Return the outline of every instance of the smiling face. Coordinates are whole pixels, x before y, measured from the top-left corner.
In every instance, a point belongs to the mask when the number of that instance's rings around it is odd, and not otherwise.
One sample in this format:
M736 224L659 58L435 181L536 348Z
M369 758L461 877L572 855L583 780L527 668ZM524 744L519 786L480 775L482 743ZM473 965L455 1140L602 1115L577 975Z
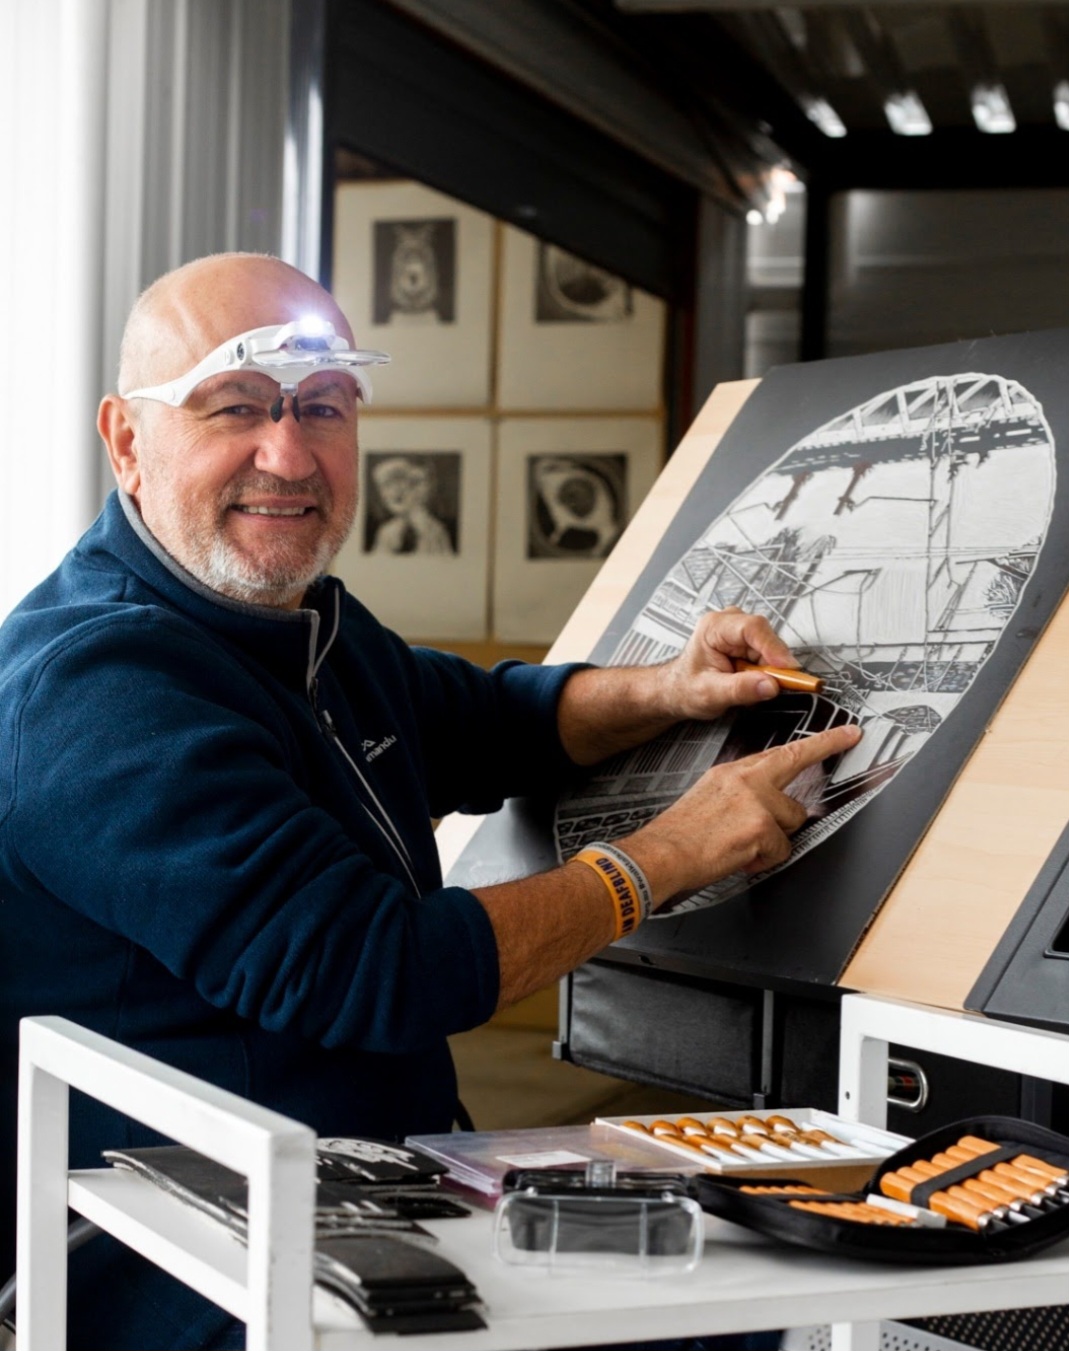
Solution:
M277 423L269 412L279 395L279 385L261 372L245 371L218 374L195 388L181 408L109 394L101 405L99 424L119 483L135 500L150 531L177 561L205 585L232 599L285 608L297 608L309 584L326 568L352 527L357 497L357 387L351 376L332 372L315 373L299 385L301 421L295 421L289 397ZM157 283L134 310L124 339L122 389L175 380L222 341L251 328L288 322L310 312L323 316L351 340L350 328L329 295L304 275L276 260L257 256L225 255L191 264Z
M429 470L417 462L402 458L394 458L378 464L373 472L374 483L385 506L392 515L407 515L416 508L425 506L429 500L431 485Z

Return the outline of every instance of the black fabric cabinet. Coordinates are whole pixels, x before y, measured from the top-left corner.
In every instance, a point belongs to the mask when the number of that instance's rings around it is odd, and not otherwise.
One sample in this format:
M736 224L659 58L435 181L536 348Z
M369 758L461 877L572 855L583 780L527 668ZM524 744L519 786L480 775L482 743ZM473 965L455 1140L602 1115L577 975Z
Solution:
M840 990L822 990L812 997L761 990L605 960L593 960L566 980L557 1056L586 1068L737 1107L809 1106L835 1111L837 1107ZM915 1137L957 1119L980 1114L1014 1115L1069 1134L1069 1089L901 1045L891 1045L891 1058L919 1065L927 1082L927 1102L919 1112L890 1106L888 1129Z

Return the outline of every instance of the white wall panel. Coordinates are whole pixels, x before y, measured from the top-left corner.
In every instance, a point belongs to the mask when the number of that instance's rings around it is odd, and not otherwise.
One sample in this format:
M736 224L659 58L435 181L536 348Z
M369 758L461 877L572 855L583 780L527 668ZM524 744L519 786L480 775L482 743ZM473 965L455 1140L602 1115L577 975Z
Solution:
M102 298L101 272L107 0L4 0L0 7L0 124L7 130L4 203L0 216L0 368L5 384L0 458L0 615L56 563L92 512L95 487L95 415Z
M0 617L57 562L93 517L111 484L94 428L97 401L114 382L119 340L126 312L140 290L164 271L205 253L239 248L278 253L315 275L318 267L322 134L323 0L65 0L0 0L0 123L7 131L4 207L0 217L0 369L8 383L0 461Z

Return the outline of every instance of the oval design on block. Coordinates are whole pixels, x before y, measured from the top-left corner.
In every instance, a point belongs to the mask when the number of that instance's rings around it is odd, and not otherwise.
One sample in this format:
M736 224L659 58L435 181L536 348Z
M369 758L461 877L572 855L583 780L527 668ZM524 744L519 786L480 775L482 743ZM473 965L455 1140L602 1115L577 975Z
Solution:
M808 769L787 790L810 810L786 863L754 877L736 873L661 909L656 919L728 900L795 861L862 810L937 733L967 693L1012 618L1045 540L1053 506L1056 474L1054 439L1039 402L1019 383L994 373L928 377L883 393L833 419L803 438L750 484L700 535L657 586L610 658L609 665L652 665L677 655L702 614L732 605L767 616L806 669L825 679L821 695L788 694L708 723L682 723L654 741L605 763L558 803L554 824L556 848L563 861L592 839L613 840L636 830L692 786L709 767L849 721L861 723L865 738L837 762Z

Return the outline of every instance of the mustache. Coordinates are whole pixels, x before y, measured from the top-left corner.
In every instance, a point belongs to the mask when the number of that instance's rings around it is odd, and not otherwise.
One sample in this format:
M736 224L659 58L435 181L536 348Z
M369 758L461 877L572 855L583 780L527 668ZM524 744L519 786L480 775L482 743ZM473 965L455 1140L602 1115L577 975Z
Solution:
M334 499L327 483L319 472L299 481L284 479L271 474L254 471L228 484L222 506L228 507L238 504L248 495L258 494L283 498L288 497L313 497L318 507L330 507Z

